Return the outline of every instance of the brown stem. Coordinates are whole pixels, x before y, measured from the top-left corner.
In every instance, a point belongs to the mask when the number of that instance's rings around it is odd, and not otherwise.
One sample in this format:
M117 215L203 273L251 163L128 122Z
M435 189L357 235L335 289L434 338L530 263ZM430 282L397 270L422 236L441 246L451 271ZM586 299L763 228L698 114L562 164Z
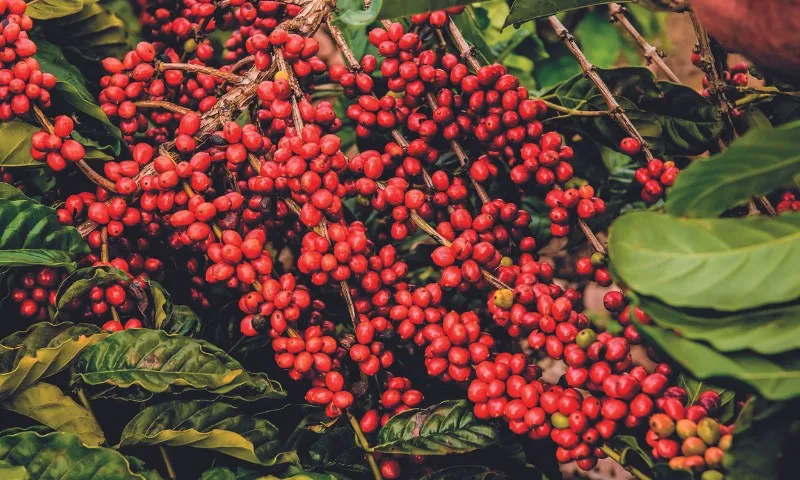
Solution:
M450 18L448 18L447 25L448 31L460 54L463 60L465 60L469 67L476 71L481 67L480 63L474 54L474 47L468 43L454 21Z
M633 124L613 95L609 88L601 78L596 71L594 65L590 63L578 46L574 38L568 30L556 16L549 16L548 20L556 33L579 63L586 77L593 83L608 106L610 115L627 134L640 142L645 158L650 162L654 157L643 137Z
M97 185L111 192L116 193L116 187L114 182L112 182L103 176L98 173L93 169L82 159L75 163L80 170L85 174L88 179Z
M54 128L48 117L43 112L38 105L34 104L33 109L34 116L39 124L50 134L54 134Z
M662 54L658 49L648 43L646 39L639 33L624 13L628 10L618 3L612 3L609 5L611 20L614 23L618 23L631 36L641 49L647 62L655 64L673 83L680 83L680 79L677 76L666 64L663 59Z
M156 67L157 71L163 72L169 70L177 70L195 73L201 73L216 77L235 84L243 83L246 79L240 75L199 64L185 63L169 63L157 62Z
M331 16L326 17L326 24L330 34L343 56L350 69L360 69L360 63L352 50L349 46L341 31L333 22Z
M689 16L691 20L697 39L698 54L700 55L700 69L705 73L708 83L708 91L712 98L719 108L726 127L732 136L735 136L735 128L731 117L732 105L726 93L727 82L726 84L721 73L718 69L716 60L712 51L710 37L693 12L689 10Z
M244 66L254 62L255 58L253 55L249 55L239 60L231 66L231 72L235 72L237 71Z
M155 100L149 100L145 101L138 101L134 102L134 105L139 108L158 108L185 115L193 112L193 110L180 106L171 102Z

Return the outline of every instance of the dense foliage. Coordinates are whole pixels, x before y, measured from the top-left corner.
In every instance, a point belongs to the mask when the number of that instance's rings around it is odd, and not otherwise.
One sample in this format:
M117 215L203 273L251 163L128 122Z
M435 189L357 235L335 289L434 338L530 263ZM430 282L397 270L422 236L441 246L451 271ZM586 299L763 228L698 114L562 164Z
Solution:
M138 0L0 0L0 272L4 293L0 331L0 478L409 479L561 478L568 469L590 470L610 458L637 479L792 479L790 447L798 438L800 383L800 212L799 95L791 77L732 62L681 1L647 1L646 8L602 1L308 0ZM683 84L642 35L660 35L667 15L690 15L698 38L691 62L706 75L701 93Z

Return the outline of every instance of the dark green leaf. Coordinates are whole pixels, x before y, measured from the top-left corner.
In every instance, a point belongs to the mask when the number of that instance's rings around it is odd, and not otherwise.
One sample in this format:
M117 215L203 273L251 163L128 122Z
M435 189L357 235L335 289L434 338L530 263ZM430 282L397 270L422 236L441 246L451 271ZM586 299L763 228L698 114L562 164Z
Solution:
M22 192L22 191L15 187L9 184L4 182L0 182L0 200L32 200L27 196Z
M706 344L683 338L670 331L655 326L639 325L639 330L650 343L664 352L698 379L709 380L718 385L728 387L737 387L745 385L767 398L774 400L792 399L800 395L800 355L796 352L779 356L766 357L747 351L724 354L717 351Z
M475 465L458 465L435 471L425 476L420 480L511 480L512 478L502 473L483 466Z
M800 172L800 122L795 122L774 128L764 128L751 131L734 142L727 151L705 160L697 160L681 172L669 193L666 205L667 212L674 215L690 217L714 217L754 196L764 195L791 181L791 177Z
M27 470L28 478L35 479L86 480L119 480L136 479L143 480L149 477L134 472L125 456L112 449L100 447L88 447L82 444L76 435L60 432L42 434L32 431L21 431L0 436L0 461L4 461L13 466L21 466Z
M0 399L60 371L69 365L76 356L85 348L97 342L108 334L94 325L62 323L56 325L44 322L33 325L24 332L16 332L0 341Z
M78 118L76 129L77 135L72 136L87 147L87 158L94 159L109 160L113 158L103 152L113 155L120 154L120 142L122 135L119 129L110 122L106 114L95 102L94 98L87 88L84 76L77 67L67 62L61 49L56 45L45 40L37 40L37 48L36 58L40 63L43 70L56 75L57 81L55 88L51 93L54 103L54 107L69 115L74 115L79 112L85 115Z
M638 293L653 296L673 306L716 309L723 311L732 311L795 300L800 294L800 277L796 273L796 267L800 262L800 214L788 214L773 218L757 217L722 219L686 219L650 212L632 212L619 217L610 228L609 251L614 274L622 283Z
M268 421L250 416L241 412L231 405L221 402L195 401L172 401L146 407L127 424L121 435L120 446L149 445L182 446L214 450L253 463L264 465L272 465L292 460L296 457L294 453L279 454L280 442L277 428Z
M756 397L748 400L737 419L731 447L723 458L726 479L735 480L770 480L780 478L791 478L794 474L792 450L796 445L797 436L800 431L800 422L796 413L798 407L797 403L771 403Z
M84 0L32 0L27 6L25 13L33 19L38 20L45 20L63 17L69 15L79 12L83 8Z
M131 277L123 271L112 267L87 267L75 271L66 278L61 284L57 293L57 308L60 310L76 299L86 295L94 286L104 286L129 281Z
M0 136L3 140L0 150L0 167L6 168L11 167L20 167L41 166L43 163L32 158L30 153L31 145L31 136L35 133L41 130L39 127L18 119L7 122L0 122Z
M262 475L254 471L240 467L234 469L223 467L216 467L203 472L199 480L256 480L263 477Z
M168 333L193 337L199 333L201 326L200 318L192 311L190 307L183 305L175 305L170 316L163 324L161 328Z
M762 354L779 354L800 348L800 324L797 320L800 316L800 304L794 303L779 305L772 305L755 309L727 313L709 310L690 310L673 308L651 297L639 296L639 304L654 320L660 326L677 330L683 337L694 340L701 340L709 343L716 349L723 352L750 350Z
M74 227L61 225L54 210L26 197L22 199L10 200L0 199L0 265L5 266L51 265L62 266L71 264L70 259L89 253L88 246ZM10 187L6 189L7 197L19 198Z
M391 418L378 433L377 445L374 450L386 453L428 455L441 455L470 452L494 444L500 431L495 425L477 419L472 412L472 407L467 401L447 401L425 409L412 409Z
M649 467L653 467L653 461L650 456L640 445L636 437L629 435L615 435L608 444L620 454L620 464L624 466L629 465L633 462L642 462ZM636 467L639 463L634 463Z
M454 6L465 5L473 3L477 0L407 0L403 1L391 0L385 0L379 14L379 18L396 18L418 13L426 12L448 8Z
M612 2L600 0L514 0L509 16L505 21L505 25L519 24L531 20L542 17L553 15L560 12L589 7L595 5L607 4Z
M16 393L0 403L0 407L26 416L56 430L77 435L83 444L90 446L97 446L105 442L104 433L91 412L77 403L69 396L64 394L59 387L43 382L38 382Z
M202 340L176 335L170 335L161 330L138 329L117 332L86 350L77 361L74 368L74 381L103 389L96 396L102 396L110 394L123 396L132 394L137 399L148 398L151 394L172 390L196 389L209 391L213 393L256 398L280 398L286 395L280 385L262 375L249 374L238 362L216 346ZM119 391L134 387L132 392Z

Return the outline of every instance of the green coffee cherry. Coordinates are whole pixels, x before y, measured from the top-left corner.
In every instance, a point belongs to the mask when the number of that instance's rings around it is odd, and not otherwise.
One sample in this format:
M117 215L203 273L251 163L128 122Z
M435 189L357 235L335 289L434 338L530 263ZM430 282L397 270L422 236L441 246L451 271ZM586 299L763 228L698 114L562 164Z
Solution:
M569 421L569 417L557 412L552 415L551 420L551 424L556 428L560 429L564 429L569 428L570 424Z
M514 303L514 292L510 289L501 289L496 291L494 295L494 302L497 307L506 310L510 309Z
M587 328L587 329L582 330L576 335L575 339L576 343L580 348L585 349L587 348L596 341L597 337L596 333L591 329Z
M699 422L697 428L697 435L708 445L717 445L721 436L719 423L711 418L706 417Z
M198 45L195 39L192 38L188 39L184 42L184 50L188 53L194 52L196 49Z
M605 266L607 262L607 260L605 255L599 252L596 252L591 255L590 259L591 263L594 267L598 267Z
M714 470L708 470L704 472L703 472L701 476L701 480L724 480L724 476L721 472Z

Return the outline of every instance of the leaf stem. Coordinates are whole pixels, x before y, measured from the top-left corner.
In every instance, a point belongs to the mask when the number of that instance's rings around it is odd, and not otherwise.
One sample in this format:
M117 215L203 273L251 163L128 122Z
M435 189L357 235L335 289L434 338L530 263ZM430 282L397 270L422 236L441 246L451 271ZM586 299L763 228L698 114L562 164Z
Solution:
M634 467L629 465L623 465L621 462L621 455L612 448L606 444L603 444L601 448L602 451L607 454L609 458L610 458L622 466L632 475L639 480L652 480L650 477L641 471Z
M178 105L171 102L155 100L149 100L147 101L137 101L133 104L138 108L159 108L184 115L194 112L192 110Z
M348 411L347 415L349 422L353 429L359 446L365 451L365 456L373 475L374 480L383 480L379 467L369 447L369 443L360 427L358 420Z
M640 34L630 21L625 14L627 8L617 3L611 3L609 6L611 19L612 23L618 23L631 36L641 49L648 64L653 63L674 83L681 83L679 78L666 64L663 59L663 54L656 48L648 43L646 39Z
M543 99L540 100L550 109L557 112L565 114L564 117L557 117L559 118L563 118L567 116L593 117L610 116L611 112L604 110L581 110L565 107Z
M170 479L175 480L176 476L174 468L166 450L163 446L159 445L158 447L167 470L167 474Z

